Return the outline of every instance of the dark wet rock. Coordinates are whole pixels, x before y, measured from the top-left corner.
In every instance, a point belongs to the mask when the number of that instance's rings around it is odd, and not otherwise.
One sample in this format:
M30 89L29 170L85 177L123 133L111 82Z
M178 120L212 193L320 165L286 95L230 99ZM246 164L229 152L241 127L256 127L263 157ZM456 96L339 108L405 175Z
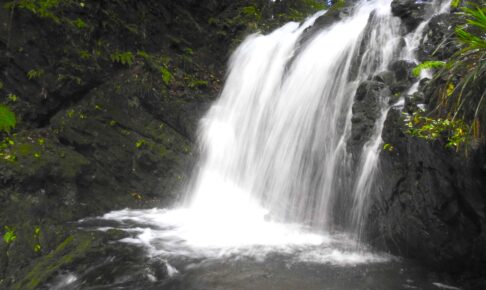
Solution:
M415 78L412 74L412 69L417 65L412 62L405 60L398 60L390 63L389 68L394 74L395 78L397 81L401 81L405 80L410 81L414 80Z
M429 22L424 30L424 36L418 49L418 56L419 60L424 61L433 59L446 60L459 50L457 43L455 41L455 36L454 29L461 22L458 17L453 14L442 14L433 17Z
M352 109L353 116L352 117L352 128L351 132L350 145L354 147L359 148L369 139L373 132L377 120L381 113L382 103L386 97L390 96L390 91L383 83L374 81L366 81L361 83L356 91L354 103Z
M405 80L405 81L396 82L391 85L390 88L390 89L393 95L398 94L398 95L404 92L410 88L411 84L410 82Z
M411 114L420 110L418 105L423 105L424 103L424 94L420 91L416 91L413 95L405 97L404 110L406 112L410 114Z
M416 79L412 74L412 70L416 65L412 62L404 60L398 60L393 62L389 65L389 69L393 74L395 81L389 85L391 90L392 94L399 94L404 92L410 88Z
M429 3L421 1L409 0L393 0L391 3L392 14L400 18L401 18L407 28L408 31L411 31L417 27L424 19L425 13L428 7Z
M315 20L314 25L310 27L305 30L301 37L300 44L303 45L310 39L318 33L318 32L323 30L338 22L348 16L349 16L352 11L353 0L346 0L342 5L337 7L335 6L331 7L325 14L319 17Z
M395 76L393 72L389 71L383 71L374 75L372 78L373 81L381 82L387 85L390 85L394 83L395 81Z
M388 115L382 136L385 143L393 145L393 150L381 152L380 165L385 177L380 180L380 192L375 194L368 227L369 237L373 244L399 254L421 260L432 266L443 270L461 272L467 269L484 269L486 259L485 234L482 230L485 224L484 207L485 168L478 168L478 164L484 164L484 148L470 153L470 157L465 159L461 154L445 148L441 141L430 143L425 140L410 136L404 133L404 117L399 110L391 109Z

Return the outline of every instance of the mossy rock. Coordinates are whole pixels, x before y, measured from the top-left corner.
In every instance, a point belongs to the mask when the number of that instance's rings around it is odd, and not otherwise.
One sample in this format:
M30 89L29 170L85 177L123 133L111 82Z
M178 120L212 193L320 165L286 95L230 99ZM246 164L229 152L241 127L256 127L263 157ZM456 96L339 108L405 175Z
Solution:
M73 263L78 259L82 258L93 245L93 243L97 238L92 234L84 232L79 232L74 235L69 236L49 254L39 259L28 272L23 279L13 285L11 289L18 290L26 290L35 289L39 286L42 285L59 270Z

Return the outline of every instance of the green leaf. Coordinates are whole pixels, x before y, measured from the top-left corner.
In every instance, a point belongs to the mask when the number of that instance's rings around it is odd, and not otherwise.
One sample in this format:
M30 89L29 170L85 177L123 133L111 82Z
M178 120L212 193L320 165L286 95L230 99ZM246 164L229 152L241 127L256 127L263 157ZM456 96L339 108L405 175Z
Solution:
M72 23L75 27L79 29L83 29L83 28L87 27L86 21L85 23L81 18L77 18L77 19L72 22Z
M390 144L387 143L383 145L383 149L386 151L390 152L394 150L394 147Z
M134 58L132 52L128 51L124 52L116 52L110 55L111 60L116 63L120 63L124 65L129 65L133 64Z
M413 75L416 77L420 76L421 71L425 69L434 69L443 67L446 63L443 61L426 61L416 66L412 71Z
M15 128L17 122L15 114L8 107L4 105L0 105L0 131L3 131L9 133L11 129Z
M4 235L3 236L3 240L4 240L6 244L10 244L14 241L15 241L17 237L16 236L14 229L11 228L7 226L4 227L6 231Z
M27 74L28 80L37 79L43 76L44 75L44 71L41 69L31 69Z
M162 75L162 79L165 85L169 85L172 79L172 75L168 69L164 66L160 66L159 70Z
M461 1L462 0L452 0L450 5L452 8L456 8L460 5Z
M142 139L141 139L137 141L135 145L137 149L141 148L145 143L146 145L146 141Z

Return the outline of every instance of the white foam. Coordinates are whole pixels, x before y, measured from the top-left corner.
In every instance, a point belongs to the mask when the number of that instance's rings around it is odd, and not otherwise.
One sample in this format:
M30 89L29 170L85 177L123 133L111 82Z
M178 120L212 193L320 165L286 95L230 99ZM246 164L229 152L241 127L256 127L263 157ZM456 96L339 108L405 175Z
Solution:
M238 257L249 257L262 260L270 253L278 253L286 255L296 255L293 261L298 262L328 263L335 265L353 265L388 261L389 257L358 250L358 244L344 235L329 235L310 232L304 227L293 224L286 224L267 221L262 216L260 220L253 220L251 224L245 223L239 224L233 220L216 219L211 215L185 208L170 210L160 209L138 210L131 210L127 209L108 213L101 218L120 222L120 228L133 235L120 241L145 247L151 257L176 257L185 256L190 258L201 257L207 258ZM174 274L178 271L167 263L168 272ZM137 222L137 231L132 230L133 222Z
M441 289L454 290L461 290L461 288L456 287L452 286L437 282L433 282L435 283L431 283L435 286Z

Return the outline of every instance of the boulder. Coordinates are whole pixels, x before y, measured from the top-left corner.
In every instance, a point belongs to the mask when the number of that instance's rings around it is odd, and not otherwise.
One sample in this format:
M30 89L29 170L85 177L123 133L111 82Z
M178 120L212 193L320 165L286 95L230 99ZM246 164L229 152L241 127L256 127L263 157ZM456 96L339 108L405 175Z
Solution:
M385 97L390 96L390 91L383 83L374 81L365 81L360 84L356 92L352 109L352 122L351 137L349 140L349 145L357 150L372 136L377 119L380 117Z
M429 3L424 1L406 0L392 0L391 7L393 15L401 18L406 27L408 31L411 31L417 27L425 18L426 9L428 8Z

